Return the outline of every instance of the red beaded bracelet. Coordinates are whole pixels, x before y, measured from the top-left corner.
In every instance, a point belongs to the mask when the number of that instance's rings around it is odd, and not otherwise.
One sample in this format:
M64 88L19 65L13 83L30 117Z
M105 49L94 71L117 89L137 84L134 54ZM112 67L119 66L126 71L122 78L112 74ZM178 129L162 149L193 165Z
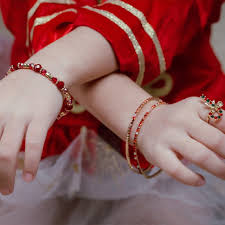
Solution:
M22 69L28 69L40 74L43 76L44 76L50 80L53 83L53 85L54 83L61 93L63 97L63 105L60 113L57 118L57 120L61 119L64 115L65 116L72 110L73 106L73 98L66 87L65 86L64 82L59 80L55 77L52 76L51 73L47 72L40 64L28 63L19 63L16 65L12 65L8 71L6 75L7 75L17 70Z
M153 100L155 100L155 98L154 97L150 97L146 99L139 105L139 106L136 110L129 125L126 137L126 149L125 154L126 152L126 158L129 166L131 170L135 172L136 173L140 173L140 171L139 169L137 170L133 167L137 165L132 165L132 163L130 157L129 142L130 144L130 137L133 126L136 119L136 118L141 111L147 103ZM132 157L136 158L135 154L134 156L133 153L133 152L131 153ZM150 166L152 166L151 164Z
M146 177L144 178L148 178L148 179L152 178L156 176L162 172L162 170L160 169L156 172L154 174L148 175L147 173L151 172L151 171L153 167L151 166L145 170L142 169L140 165L139 156L138 158L137 143L138 136L140 132L140 131L145 120L151 113L155 108L163 104L167 104L160 99L158 99L158 102L156 104L152 105L150 110L146 112L142 119L141 120L135 132L135 135L133 141L133 149L135 157L135 159L137 162L137 167L140 173Z

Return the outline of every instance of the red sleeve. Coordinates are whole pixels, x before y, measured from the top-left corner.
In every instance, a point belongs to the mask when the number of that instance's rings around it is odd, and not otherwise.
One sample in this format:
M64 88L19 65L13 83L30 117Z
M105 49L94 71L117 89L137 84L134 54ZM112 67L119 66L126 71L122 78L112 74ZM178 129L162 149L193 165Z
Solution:
M12 51L12 63L14 64L20 61L21 62L26 61L32 54L69 32L69 29L62 31L64 29L60 29L65 25L72 24L75 19L74 14L78 13L77 12L76 8L80 7L87 4L87 2L92 3L92 5L97 2L94 0L80 0L78 5L74 0L57 0L53 3L49 0L23 0L23 3L19 4L18 0L0 0L0 6L2 13L4 22L9 30L14 36L15 39ZM33 39L33 35L36 31L37 29L38 31L34 41ZM34 46L33 48L32 43Z
M18 54L16 54L19 59L19 61L23 61L23 59L27 57L27 51L24 46L24 42L26 38L26 28L27 14L29 7L29 5L33 2L30 0L23 0L23 4L18 4L18 0L0 0L0 6L4 23L8 29L13 35L15 39L13 47L13 52L18 52Z
M28 1L26 0L23 1L23 4L18 4L18 1L14 0L1 0L0 3L0 7L4 23L14 36L17 34L18 30L17 31L17 26L20 26L23 31L26 19L26 14L25 14L28 10ZM16 8L18 10L12 10Z
M76 26L88 26L98 31L111 43L119 62L121 72L133 75L132 78L140 84L148 82L170 67L174 56L182 53L197 33L202 31L208 25L218 19L222 0L166 0L162 1L154 0L123 0L110 0L98 6L94 7L84 7L78 11L78 16L75 22Z

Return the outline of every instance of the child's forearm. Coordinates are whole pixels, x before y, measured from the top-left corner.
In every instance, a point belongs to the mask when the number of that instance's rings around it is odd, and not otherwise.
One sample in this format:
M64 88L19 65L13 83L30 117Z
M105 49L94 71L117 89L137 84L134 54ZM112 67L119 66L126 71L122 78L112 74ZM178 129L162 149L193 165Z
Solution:
M70 87L74 84L80 84L88 82L96 79L117 70L118 68L116 58L112 49L109 43L97 32L87 27L78 27L72 32L51 44L38 52L29 59L28 62L38 63L42 65L55 76L64 81L67 87Z
M131 80L126 75L120 74L115 73L103 78L93 82L83 85L73 87L71 92L78 101L81 104L91 113L97 118L111 130L122 139L125 140L127 130L133 114L142 101L151 96L142 89Z

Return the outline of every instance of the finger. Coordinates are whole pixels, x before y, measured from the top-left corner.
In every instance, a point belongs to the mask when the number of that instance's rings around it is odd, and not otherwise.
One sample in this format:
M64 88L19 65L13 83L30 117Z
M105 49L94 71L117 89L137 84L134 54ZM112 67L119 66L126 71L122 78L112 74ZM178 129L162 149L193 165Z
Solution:
M172 144L175 151L176 151L182 155L186 159L203 169L216 176L222 179L225 179L225 163L212 151L205 146L191 138L191 137L184 138L186 139L179 138Z
M26 125L24 121L14 120L12 120L5 126L0 143L0 191L1 193L6 195L12 193L14 189L15 178L16 172L16 168L17 156L20 149L26 128Z
M44 144L48 130L50 126L50 123L43 123L45 122L40 123L40 120L33 120L29 125L27 130L26 137L25 155L24 166L23 176L25 181L27 182L31 182L34 178L36 176L39 165L41 158Z
M225 134L221 131L213 126L201 120L196 120L194 123L190 124L190 125L187 131L189 135L190 136L197 141L204 145L208 148L216 153L220 156L224 158L225 158Z
M197 174L182 164L182 163L177 157L176 153L171 150L167 150L163 149L162 151L158 150L158 154L155 160L158 163L154 165L156 165L169 175L178 181L184 184L192 186L200 186L204 184L205 184L204 178L201 175Z

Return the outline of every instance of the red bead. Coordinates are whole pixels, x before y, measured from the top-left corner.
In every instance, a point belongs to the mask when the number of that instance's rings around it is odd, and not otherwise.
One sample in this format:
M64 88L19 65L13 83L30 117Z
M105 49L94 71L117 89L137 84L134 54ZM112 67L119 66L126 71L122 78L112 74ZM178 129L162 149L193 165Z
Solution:
M214 119L217 119L219 117L215 116Z
M53 83L56 83L57 82L57 78L53 77L52 80Z
M59 89L62 89L64 86L64 82L60 81L56 84Z
M14 67L13 68L16 70L18 70L19 69L17 64L16 64L12 66Z
M211 117L212 113L212 112L210 112L209 114Z
M15 71L15 68L12 66L9 71L11 72Z
M44 69L42 69L41 72L42 75L46 75L47 71Z
M34 66L36 66L32 63L29 64L29 69L30 69L34 70Z
M36 64L34 67L34 71L36 72L40 72L40 71L42 68L43 67L39 64Z
M70 98L68 101L67 99L67 104L70 104L70 106L73 102L72 98L71 100Z
M67 105L64 107L68 110L72 110L73 109L73 105Z

